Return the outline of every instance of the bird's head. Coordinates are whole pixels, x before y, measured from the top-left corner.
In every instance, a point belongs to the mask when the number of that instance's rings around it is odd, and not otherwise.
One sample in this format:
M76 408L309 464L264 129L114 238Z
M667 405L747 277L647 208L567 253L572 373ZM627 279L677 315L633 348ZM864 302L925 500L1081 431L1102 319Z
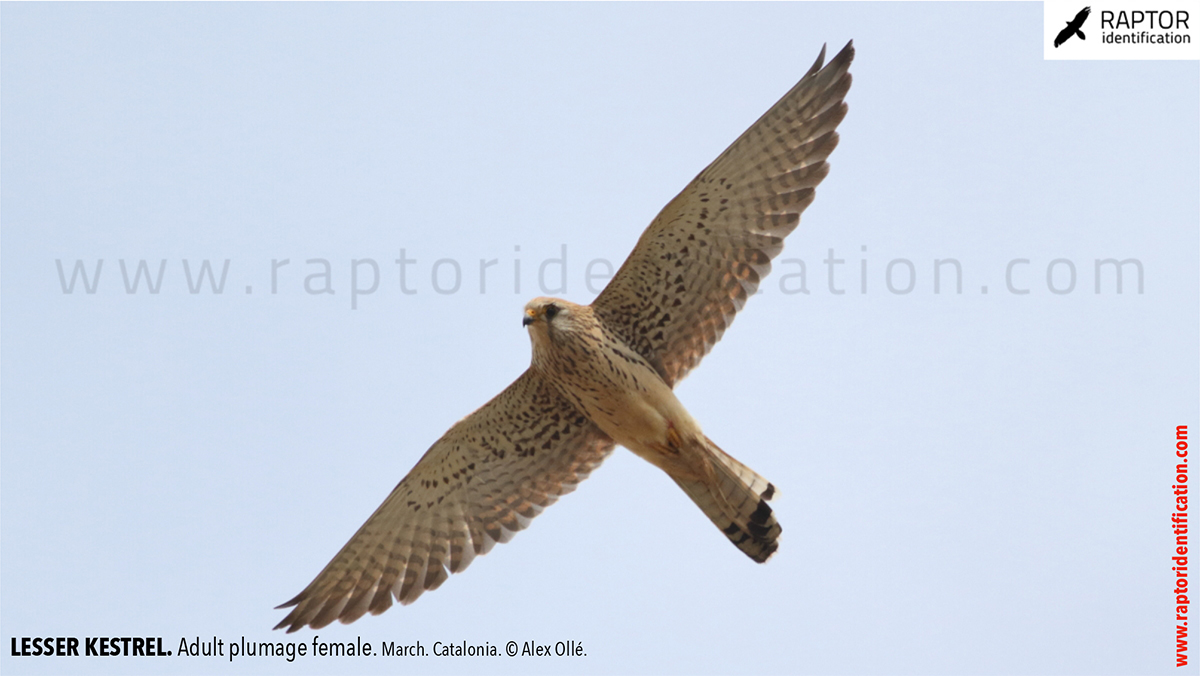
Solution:
M556 298L538 297L526 304L522 321L523 326L527 328L535 344L545 340L553 342L560 340L575 331L585 330L590 313L589 308Z
M525 305L522 323L525 328L537 324L544 324L548 326L558 318L570 314L573 304L554 298L540 297L532 300Z

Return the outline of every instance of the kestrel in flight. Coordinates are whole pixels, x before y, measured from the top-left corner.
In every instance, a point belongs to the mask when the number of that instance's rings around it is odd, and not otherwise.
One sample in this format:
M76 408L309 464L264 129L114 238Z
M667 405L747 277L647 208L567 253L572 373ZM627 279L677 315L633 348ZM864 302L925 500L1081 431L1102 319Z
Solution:
M672 391L716 343L758 285L830 168L826 160L838 143L836 128L846 114L853 46L851 42L823 68L825 49L800 81L658 213L612 281L588 307L549 297L528 302L523 318L533 345L532 365L498 396L453 426L426 453L343 548L302 592L279 608L296 606L275 628L323 627L336 619L348 624L368 612L380 614L396 600L407 605L522 529L546 507L580 483L619 443L666 472L741 551L761 564L776 551L781 530L769 505L776 487L710 441Z

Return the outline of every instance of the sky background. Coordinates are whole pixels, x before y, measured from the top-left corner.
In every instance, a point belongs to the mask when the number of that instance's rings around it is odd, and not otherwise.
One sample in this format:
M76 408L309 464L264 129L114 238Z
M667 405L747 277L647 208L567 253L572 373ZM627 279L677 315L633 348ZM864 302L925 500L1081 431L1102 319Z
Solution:
M1174 670L1173 502L1175 426L1197 426L1200 409L1200 71L1196 62L1043 62L1040 3L441 5L7 4L0 7L2 234L0 353L0 668L6 673L980 673L1166 673ZM531 348L519 322L524 302L547 291L584 304L594 297L586 276L619 265L658 210L801 77L826 42L831 55L853 38L858 54L833 168L756 298L677 394L715 441L780 487L781 549L761 567L734 549L664 474L623 449L521 533L407 608L291 636L269 630L285 614L272 608L304 588L438 436L525 370ZM486 643L580 641L586 658L267 659L10 657L11 636L162 636L168 650L187 639L314 640ZM1131 263L1120 295L1109 267L1096 294L1096 259L1137 259L1145 270L1142 294ZM128 293L121 274L145 259L162 286ZM203 261L228 270L222 293L188 285ZM63 292L77 260L92 274L103 259L96 287ZM309 293L322 262L328 261L332 294ZM934 259L959 261L962 292L948 263L934 291Z

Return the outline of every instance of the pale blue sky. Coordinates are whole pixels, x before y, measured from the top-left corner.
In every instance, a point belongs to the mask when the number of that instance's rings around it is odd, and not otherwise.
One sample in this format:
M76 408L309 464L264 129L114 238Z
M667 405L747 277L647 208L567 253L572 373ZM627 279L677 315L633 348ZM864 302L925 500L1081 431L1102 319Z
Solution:
M1197 425L1200 360L1200 71L1195 62L1043 62L1041 4L3 4L0 26L2 289L2 670L6 673L1166 673L1174 668L1172 485L1176 425ZM804 74L824 42L832 53L853 38L858 52L841 142L830 173L764 286L702 366L677 391L709 436L777 484L782 543L764 566L737 552L665 475L623 450L513 539L414 604L318 632L323 640L434 642L581 641L588 655L574 659L384 661L11 658L10 636L162 635L173 650L182 636L312 641L313 631L287 636L269 630L284 614L273 609L309 582L440 433L513 380L529 364L529 340L520 325L522 304L556 286L585 303L587 266L618 265L659 208ZM95 293L63 292L55 262L104 261ZM190 293L183 262L230 262L223 293ZM167 260L158 294L127 292L120 271ZM1117 294L1111 268L1096 294L1096 259L1137 259L1145 272L1139 295L1132 263ZM372 259L381 273L377 291L352 298L351 261ZM328 260L334 294L308 294L304 280ZM914 270L910 293L889 290L891 261ZM964 290L944 263L941 293L933 292L934 259L957 259ZM892 288L905 288L908 268L892 262ZM370 288L373 268L359 263L358 288ZM480 261L493 261L480 294Z

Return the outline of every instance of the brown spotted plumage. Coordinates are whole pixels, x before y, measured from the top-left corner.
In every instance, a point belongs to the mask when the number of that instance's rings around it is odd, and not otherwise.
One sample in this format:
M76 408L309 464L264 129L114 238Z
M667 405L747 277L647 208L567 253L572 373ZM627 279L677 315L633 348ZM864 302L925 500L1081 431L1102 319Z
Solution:
M777 494L774 486L711 442L675 396L672 389L711 349L758 286L829 169L825 161L837 144L836 127L845 115L853 48L850 43L824 68L824 50L802 80L690 183L651 223L620 270L590 307L550 298L536 298L526 306L524 321L533 342L532 366L497 397L452 427L424 456L311 584L280 608L295 606L276 628L322 627L335 620L350 623L367 612L382 613L396 600L408 604L499 542L505 542L559 496L573 490L619 443L665 471L741 551L761 563L776 551L781 530L768 503Z
M552 389L531 368L488 403L453 426L428 451L321 573L302 592L281 607L296 606L275 628L288 627L289 633L307 625L319 629L336 619L348 624L368 611L378 615L392 605L393 597L403 604L412 603L423 591L435 589L451 574L465 569L476 555L486 554L496 542L505 542L558 497L573 490L613 450L613 441Z

